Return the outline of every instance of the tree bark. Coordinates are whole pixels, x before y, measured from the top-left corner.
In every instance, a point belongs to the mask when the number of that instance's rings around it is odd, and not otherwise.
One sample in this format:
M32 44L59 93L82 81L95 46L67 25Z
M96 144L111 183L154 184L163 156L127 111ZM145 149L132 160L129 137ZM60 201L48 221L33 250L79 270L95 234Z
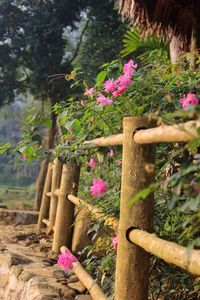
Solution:
M181 49L181 45L180 41L177 37L173 35L171 40L170 43L169 48L170 46L170 57L172 64L174 64L178 61L179 57L180 56L182 51Z
M50 103L51 119L52 123L51 127L50 127L48 132L47 147L48 149L52 149L54 146L54 140L56 132L56 116L53 110L53 106L56 104L56 100L55 100L54 96L50 96Z
M47 173L48 159L46 158L41 164L39 175L37 180L35 196L34 203L34 210L35 210L39 211L40 209L42 198L45 181ZM54 145L54 139L56 131L56 116L54 112L53 111L53 106L54 106L56 102L54 97L52 95L50 98L50 108L52 125L49 129L48 131L47 144L46 142L47 149L52 149Z

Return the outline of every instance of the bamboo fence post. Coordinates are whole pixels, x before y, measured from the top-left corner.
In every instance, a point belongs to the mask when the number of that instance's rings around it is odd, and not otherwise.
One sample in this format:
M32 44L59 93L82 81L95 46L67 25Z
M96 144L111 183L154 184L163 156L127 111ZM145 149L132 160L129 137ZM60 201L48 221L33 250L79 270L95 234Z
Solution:
M42 160L39 174L37 181L36 188L36 192L34 202L34 210L39 211L40 209L42 198L44 186L47 173L48 163L48 159Z
M61 177L62 169L62 163L57 159L54 160L52 175L51 195L50 202L49 222L49 231L52 231L54 224L55 226L56 213L57 207L57 203L58 199L56 195L54 195L55 190L59 188L60 186Z
M66 198L67 194L75 194L77 193L79 177L80 173L80 168L74 160L72 160L68 163L63 165L62 175L61 179L60 192L58 196L58 202L56 218L54 232L52 251L58 253L60 248L64 244L66 244L68 248L71 248L72 230L72 226L74 218L74 209L75 205Z
M44 225L45 224L41 221L44 219L48 217L50 201L49 202L49 197L47 196L47 192L51 190L52 172L52 163L49 163L48 166L47 174L44 187L42 199L41 206L39 214L38 221L37 231L39 234L41 230Z
M123 145L122 168L121 198L120 209L120 217L118 231L118 236L119 242L117 250L116 272L115 287L115 300L144 300L148 299L149 265L150 255L141 248L136 245L133 245L127 240L126 235L127 229L134 227L152 232L153 214L153 194L150 194L145 201L141 200L130 206L129 202L134 195L154 181L155 147L154 145L137 145L133 140L133 135L138 129L151 127L151 122L144 118L136 117L125 117L123 121Z

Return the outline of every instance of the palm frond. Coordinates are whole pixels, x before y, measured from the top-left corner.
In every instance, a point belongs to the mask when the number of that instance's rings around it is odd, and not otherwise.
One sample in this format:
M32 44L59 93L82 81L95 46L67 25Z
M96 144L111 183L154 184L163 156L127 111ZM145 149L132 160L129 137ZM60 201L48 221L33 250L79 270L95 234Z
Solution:
M124 57L138 50L143 50L145 54L145 52L148 52L157 49L161 49L167 52L169 51L167 44L159 40L153 35L149 35L148 37L144 38L141 37L140 30L137 28L135 28L131 30L128 30L124 36L123 41L123 48L121 52L122 57Z

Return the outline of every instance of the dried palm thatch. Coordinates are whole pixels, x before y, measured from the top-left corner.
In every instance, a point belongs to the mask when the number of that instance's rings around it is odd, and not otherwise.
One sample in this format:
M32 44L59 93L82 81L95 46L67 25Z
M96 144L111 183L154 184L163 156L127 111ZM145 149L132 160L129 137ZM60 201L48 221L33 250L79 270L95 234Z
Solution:
M161 39L165 39L170 40L172 36L176 36L181 42L182 46L185 50L189 48L190 43L193 29L197 32L200 32L200 0L118 0L119 4L119 8L122 15L128 17L131 21L134 26L139 26L144 36L154 33ZM196 35L198 39L198 35L196 34ZM199 44L197 40L197 45Z

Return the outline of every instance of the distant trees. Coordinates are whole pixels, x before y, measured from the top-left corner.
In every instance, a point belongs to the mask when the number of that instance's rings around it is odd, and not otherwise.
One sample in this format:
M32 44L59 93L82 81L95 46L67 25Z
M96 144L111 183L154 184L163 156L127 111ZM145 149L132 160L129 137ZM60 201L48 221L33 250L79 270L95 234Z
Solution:
M80 50L77 57L74 62L75 65L79 65L83 71L85 75L85 77L89 80L91 84L94 82L96 76L99 71L98 68L106 62L119 58L122 47L122 39L127 29L127 24L123 23L119 14L115 6L115 1L101 0L91 1L93 0L87 0L88 5L86 11L86 17L89 21L89 24L85 33L83 42L80 47Z
M56 102L68 99L68 93L67 82L64 80L54 80L52 84L48 84L47 76L60 73L66 74L70 72L72 68L71 63L71 58L66 55L66 51L71 51L70 44L70 38L64 34L68 27L74 29L80 25L78 22L82 19L81 12L84 10L90 20L87 30L84 35L83 42L76 54L77 58L75 62L79 64L87 75L92 79L97 72L97 68L104 62L114 58L119 52L123 28L117 16L117 12L113 11L114 1L102 0L104 1L78 0L71 1L67 0L44 0L40 1L22 0L15 1L11 0L0 0L0 6L1 16L0 23L0 105L12 102L17 94L29 92L38 100L44 101L49 100L52 107ZM52 111L52 128L49 133L48 147L53 147L53 137L55 133L55 117Z

